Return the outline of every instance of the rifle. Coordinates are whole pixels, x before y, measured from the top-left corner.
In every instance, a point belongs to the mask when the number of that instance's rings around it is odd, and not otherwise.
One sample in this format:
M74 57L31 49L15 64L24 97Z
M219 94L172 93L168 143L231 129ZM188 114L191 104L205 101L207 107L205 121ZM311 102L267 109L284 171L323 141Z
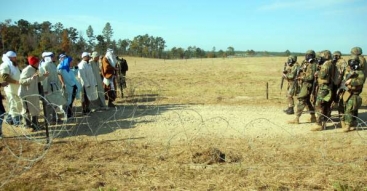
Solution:
M298 85L298 79L296 78L298 78L300 73L302 70L302 66L298 66L297 68L295 78L294 76L293 89L296 93L298 90L296 89ZM298 94L297 92L296 94Z
M340 99L340 95L341 97L344 93L345 92L349 90L350 89L346 86L345 82L346 84L346 80L347 81L354 76L355 76L356 73L353 71L351 71L345 78L341 83L341 84L337 91L337 95Z
M315 107L315 105L317 96L317 90L316 90L318 85L317 82L317 78L319 78L314 75L313 84L312 82L312 87L311 91L310 96L313 96L313 99L311 101ZM318 65L317 64L316 72L318 72L320 70L320 66Z
M283 74L282 79L281 77L281 82L280 91L281 89L280 93L280 95L283 87L284 80L285 78ZM284 63L283 73L284 75L284 71L286 70L287 62Z

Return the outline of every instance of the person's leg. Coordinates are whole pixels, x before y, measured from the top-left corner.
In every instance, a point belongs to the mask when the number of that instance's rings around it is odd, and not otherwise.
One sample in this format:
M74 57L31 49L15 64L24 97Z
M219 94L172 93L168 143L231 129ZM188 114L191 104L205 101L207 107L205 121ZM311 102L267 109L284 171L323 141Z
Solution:
M1 102L0 109L0 137L1 139L3 135L2 126L5 113L5 110Z

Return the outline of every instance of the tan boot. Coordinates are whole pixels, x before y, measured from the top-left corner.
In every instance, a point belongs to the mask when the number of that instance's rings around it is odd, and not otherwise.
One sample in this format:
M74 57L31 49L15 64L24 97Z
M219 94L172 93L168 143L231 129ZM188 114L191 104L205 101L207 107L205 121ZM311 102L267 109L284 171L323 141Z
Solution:
M323 129L322 125L320 124L316 124L312 129L311 127L311 131L322 131Z
M344 133L351 131L350 126L349 124L345 124L344 128L342 128L342 132L346 132Z
M356 130L357 125L358 127L358 122L356 121L352 121L352 123L350 125L350 131Z
M299 124L299 118L297 115L296 118L294 120L288 121L288 124Z
M310 122L313 123L317 122L316 121L316 117L315 114L311 114Z
M345 125L345 121L340 121L341 130L342 129L344 129L346 124Z

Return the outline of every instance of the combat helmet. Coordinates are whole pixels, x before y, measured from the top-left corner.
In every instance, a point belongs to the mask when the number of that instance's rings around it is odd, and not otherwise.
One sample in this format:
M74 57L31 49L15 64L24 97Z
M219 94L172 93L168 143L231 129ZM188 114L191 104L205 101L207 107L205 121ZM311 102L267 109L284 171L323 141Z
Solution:
M334 50L333 55L342 56L342 55L340 51L335 51Z
M288 63L294 64L297 60L297 56L295 55L290 55L288 58Z
M354 55L361 55L362 53L362 48L358 47L353 47L351 50L351 54Z
M330 60L331 58L331 52L329 50L326 50L322 51L320 56L325 60Z
M341 58L341 52L339 51L334 51L332 57L333 63L337 62L337 60Z
M313 50L308 50L306 53L305 58L309 63L311 61L315 58L316 54L315 56L315 51Z

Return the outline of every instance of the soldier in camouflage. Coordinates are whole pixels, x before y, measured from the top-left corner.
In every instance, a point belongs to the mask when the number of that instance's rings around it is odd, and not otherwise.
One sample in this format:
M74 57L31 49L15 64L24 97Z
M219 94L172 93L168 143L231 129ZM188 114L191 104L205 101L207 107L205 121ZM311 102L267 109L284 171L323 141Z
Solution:
M293 55L288 56L287 67L285 71L283 71L283 76L288 82L287 93L286 98L287 96L288 106L288 107L284 112L289 115L294 114L294 98L292 98L296 95L299 88L298 89L298 84L295 80L299 66L298 62L297 61L297 56Z
M341 57L342 55L340 51L335 51L333 54L332 60L332 64L334 65L332 84L332 100L334 103L338 103L339 101L337 94L337 91L340 86L342 79L344 75L347 64L343 58Z
M351 50L351 56L358 56L360 64L360 68L363 72L365 76L364 82L367 76L367 65L366 60L362 54L363 52L362 53L362 48L358 47L353 47Z
M345 113L341 117L341 122L342 132L348 132L355 129L352 126L353 123L356 123L356 117L352 117L357 113L362 103L362 99L359 95L362 91L363 85L365 78L364 73L360 65L359 55L352 55L348 62L348 68L349 68L344 76L343 81L346 87L340 97L339 107L343 109L341 113Z
M314 75L316 71L316 64L317 62L315 58L315 52L312 50L308 50L306 53L305 58L300 67L300 71L301 71L297 77L296 78L298 81L300 85L300 90L297 96L298 101L299 101L297 106L296 117L294 120L288 122L288 123L293 124L299 124L299 119L305 107L307 106L309 111L311 115L311 117L310 121L312 122L316 122L316 119L313 105L311 104L310 97L312 89L314 77Z
M315 131L320 131L324 129L323 124L325 124L326 118L325 116L328 116L330 112L331 101L332 93L331 86L332 88L332 80L334 68L331 59L331 52L328 50L326 50L322 52L321 51L319 63L320 69L314 74L317 79L318 88L315 105L315 109L317 116L316 121L316 125L310 130Z
M364 74L365 78L364 79L364 83L365 83L367 75L367 65L366 60L362 54L363 53L361 48L359 47L353 47L351 50L351 57L358 57L359 61L360 69ZM357 124L357 120L353 120L351 126L356 126ZM357 118L359 114L357 109L354 114L354 118ZM347 71L345 72L349 72L350 68L351 67L347 67L346 69Z

